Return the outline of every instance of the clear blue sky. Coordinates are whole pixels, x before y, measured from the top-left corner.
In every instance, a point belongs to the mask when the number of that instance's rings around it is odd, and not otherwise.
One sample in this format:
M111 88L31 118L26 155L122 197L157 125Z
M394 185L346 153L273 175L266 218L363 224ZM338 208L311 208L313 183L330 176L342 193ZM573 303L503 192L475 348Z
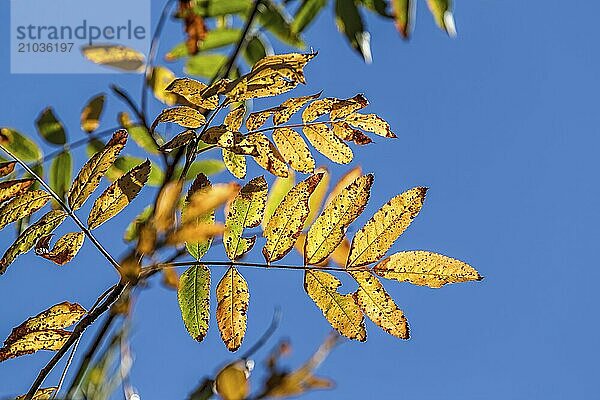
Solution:
M387 335L368 322L368 343L346 343L336 350L318 372L337 380L336 392L315 392L306 399L341 398L471 399L596 398L600 327L595 309L600 271L595 253L600 230L598 159L600 115L597 110L600 60L596 39L600 5L594 2L456 1L458 39L450 40L436 29L421 3L413 41L404 43L389 24L379 24L371 17L374 63L365 66L335 31L330 15L323 15L307 34L307 42L321 52L307 69L308 92L324 89L326 95L342 97L364 92L373 104L368 109L387 118L400 138L393 142L383 140L358 150L355 162L377 176L366 217L393 195L418 184L430 187L424 210L392 249L428 249L469 261L487 278L483 282L446 287L436 290L388 282L386 286L410 319L412 339L406 343ZM136 361L131 381L146 399L182 399L204 374L214 372L222 361L231 358L220 340L214 321L205 343L197 344L184 332L174 292L157 287L142 294L136 306L133 343ZM88 242L76 262L60 269L29 255L20 258L0 280L0 337L7 336L12 326L50 305L67 299L87 305L117 278ZM113 80L137 94L140 76L104 75L9 75L8 46L0 46L0 123L34 134L33 118L47 105L53 105L69 128L71 139L79 138L78 117L83 103ZM283 321L275 336L291 338L294 348L291 364L299 364L319 345L330 327L302 289L302 275L289 271L243 271L252 289L246 347L265 329L277 304L283 309ZM0 364L0 395L23 393L51 353L40 353ZM148 195L137 199L132 209L96 231L117 256L123 248L117 229L134 215ZM1 2L1 32L3 43L8 43L7 2ZM114 113L124 108L112 97L104 126L112 125ZM180 26L170 26L167 41L174 43L180 35ZM9 245L9 227L0 238L1 247ZM47 381L56 382L58 370Z

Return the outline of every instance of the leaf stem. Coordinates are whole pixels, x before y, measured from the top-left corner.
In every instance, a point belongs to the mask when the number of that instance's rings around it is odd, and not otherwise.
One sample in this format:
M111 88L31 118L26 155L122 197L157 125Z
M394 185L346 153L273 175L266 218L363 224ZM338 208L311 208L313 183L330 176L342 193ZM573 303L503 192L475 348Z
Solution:
M0 145L0 149L16 161L30 174L45 188L69 216L78 226L90 240L100 252L118 272L120 268L119 264L103 246L70 208L56 192L22 160L7 149L4 146Z

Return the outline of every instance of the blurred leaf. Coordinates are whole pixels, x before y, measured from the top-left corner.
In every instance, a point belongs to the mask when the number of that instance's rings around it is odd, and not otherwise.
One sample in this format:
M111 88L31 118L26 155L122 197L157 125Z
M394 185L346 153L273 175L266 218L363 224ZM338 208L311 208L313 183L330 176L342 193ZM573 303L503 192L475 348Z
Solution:
M63 124L56 117L52 108L48 107L42 111L36 120L36 125L39 135L49 143L57 145L64 145L66 142L66 136Z
M165 91L165 90L176 77L174 73L168 68L161 66L156 66L152 68L150 77L148 83L148 85L151 89L156 99L169 106L176 104L177 98L175 94Z
M219 372L216 377L215 380L214 388L217 394L224 400L242 400L246 399L250 392L249 377L249 370L244 360L239 360L228 365Z
M268 222L283 199L284 197L295 184L295 177L292 171L287 178L276 178L274 182L268 195L263 219L262 224L263 229L266 227Z
M415 16L415 12L416 4L415 0L391 0L392 8L394 15L396 27L397 29L405 39L408 39L410 36Z
M223 54L199 54L188 58L184 67L184 72L190 75L199 76L204 78L211 79L218 73L228 60L227 56Z
M197 176L197 175L201 173L207 176L215 175L225 170L225 166L223 162L219 160L213 159L200 159L202 160L197 160L192 163L189 169L185 179L190 180ZM181 166L177 167L175 172L175 176L179 176L182 171Z
M73 163L71 155L69 151L65 150L52 160L49 173L49 185L63 201L71 183Z
M196 0L194 6L194 10L198 15L206 17L213 17L239 13L244 13L248 11L252 4L251 0Z
M391 18L392 17L387 10L388 3L384 0L360 0L364 7L371 11L376 13L383 17Z
M136 144L141 148L147 152L151 154L160 154L157 147L146 128L140 125L136 125L127 128L129 134Z
M126 227L124 234L124 240L127 242L131 242L138 238L140 228L149 220L153 213L154 207L151 205L145 207L141 213L137 215L135 219Z
M263 26L279 40L284 43L297 48L303 49L305 45L303 41L296 32L293 32L291 24L291 18L283 6L280 5L271 0L263 0L259 8L259 14L258 19Z
M99 126L99 120L102 114L104 108L105 98L105 94L101 94L91 98L82 111L80 119L81 121L81 127L85 132L90 133L96 130Z
M244 59L248 65L252 66L256 64L259 60L267 56L267 49L271 46L264 42L266 39L260 35L253 35L248 41L244 50L243 55Z
M363 21L357 6L355 0L336 0L335 13L336 11L336 22L340 31L344 33L353 48L361 54L366 63L371 63L372 59L370 44L370 35L368 31L366 31Z
M114 163L109 169L106 174L107 178L112 181L115 181L132 169L144 162L143 158L136 157L128 155L117 157ZM156 187L161 185L164 177L164 174L159 165L152 161L151 164L151 170L148 179L147 184Z
M10 128L0 128L0 143L11 152L24 161L36 161L42 158L42 153L39 147L31 140L17 131Z
M136 50L122 45L85 45L81 49L83 56L94 63L122 71L131 72L140 71L144 65L145 61L145 56Z
M199 52L206 51L224 47L235 43L239 40L241 33L240 29L226 28L217 28L207 32L204 40L200 41L198 45ZM180 58L189 56L189 54L185 43L180 43L173 47L165 56L166 61L174 61Z
M294 16L294 20L291 24L291 31L297 34L302 32L314 21L316 17L321 11L326 4L327 4L328 0L304 0L296 12Z
M443 30L451 37L456 37L456 30L453 16L452 11L452 0L427 0L427 3L430 10L438 27Z
M187 208L189 200L194 193L201 191L208 191L211 187L211 183L204 174L198 174L191 186L182 209L182 221L190 221L190 219L187 215ZM212 243L212 238L203 241L186 243L186 248L189 254L197 260L199 261L206 253L209 249ZM194 222L199 223L215 223L215 215L214 211L212 213L198 216Z

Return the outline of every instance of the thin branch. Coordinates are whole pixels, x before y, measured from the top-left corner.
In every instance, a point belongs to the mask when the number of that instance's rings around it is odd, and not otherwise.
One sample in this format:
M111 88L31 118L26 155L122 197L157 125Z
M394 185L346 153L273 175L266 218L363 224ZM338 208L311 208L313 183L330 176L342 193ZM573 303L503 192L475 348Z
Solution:
M0 144L0 148L7 154L16 161L30 174L45 188L69 216L74 221L100 252L113 266L118 272L120 268L119 264L102 245L71 209L67 205L42 178L37 175L27 164L3 146Z
M109 309L112 304L116 301L127 286L127 284L123 282L119 282L100 305L90 313L83 317L75 327L65 343L55 354L51 359L40 371L37 377L26 395L24 400L31 400L36 392L40 387L47 376L64 355L68 352L69 348L81 337L86 328L92 324L97 318Z
M68 358L60 378L57 387L52 396L51 399L54 399L61 389L63 383L70 366L78 346L80 342L81 337L79 338L78 338L74 345Z

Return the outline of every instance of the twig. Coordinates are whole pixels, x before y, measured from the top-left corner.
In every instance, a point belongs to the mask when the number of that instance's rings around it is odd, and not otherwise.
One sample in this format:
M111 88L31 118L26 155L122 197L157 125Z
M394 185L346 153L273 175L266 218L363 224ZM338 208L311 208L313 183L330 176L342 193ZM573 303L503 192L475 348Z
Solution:
M16 161L30 174L44 187L70 217L74 221L100 252L113 266L118 272L120 268L119 264L102 245L71 209L67 205L42 178L37 175L27 164L3 146L0 144L0 148L7 154Z
M79 338L78 338L74 345L68 358L64 369L59 380L57 387L52 396L51 399L54 399L58 393L60 391L65 378L72 361L78 346L80 342L81 337Z
M45 379L54 367L67 352L72 345L81 337L86 328L92 324L97 318L109 309L112 304L116 301L127 286L127 284L123 282L119 282L109 294L105 300L92 312L83 317L73 330L71 334L65 343L55 354L47 364L42 368L25 397L24 400L31 400L36 392L42 384Z
M272 320L269 326L259 339L259 340L252 345L240 358L244 360L248 359L250 357L266 343L270 338L278 327L281 320L281 309L278 307L276 307L273 314Z

